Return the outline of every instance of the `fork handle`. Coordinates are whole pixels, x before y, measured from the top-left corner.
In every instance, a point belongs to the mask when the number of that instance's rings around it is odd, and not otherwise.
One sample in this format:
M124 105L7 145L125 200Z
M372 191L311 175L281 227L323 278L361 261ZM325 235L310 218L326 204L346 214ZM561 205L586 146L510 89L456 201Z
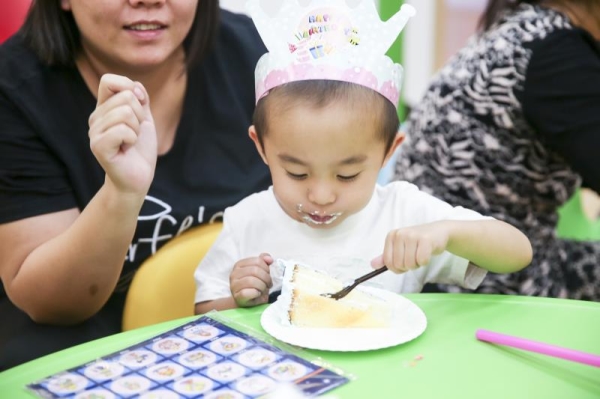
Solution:
M388 270L387 266L384 265L384 266L356 279L354 282L354 285L359 284L372 278Z

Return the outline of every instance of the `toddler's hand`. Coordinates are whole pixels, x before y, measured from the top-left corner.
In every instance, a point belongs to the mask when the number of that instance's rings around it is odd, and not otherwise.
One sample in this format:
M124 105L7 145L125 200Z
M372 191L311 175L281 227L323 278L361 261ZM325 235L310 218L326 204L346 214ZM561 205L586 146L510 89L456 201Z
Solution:
M264 253L256 257L242 259L235 264L230 276L230 285L231 293L238 307L248 307L266 303L268 302L269 290L272 286L272 281L270 276L269 267L273 262L273 258L268 254Z
M390 270L396 273L402 273L428 264L432 256L440 254L446 249L448 241L449 234L443 222L436 222L427 224L399 229L390 231L386 238L383 255L373 259L371 263L373 267L378 268L385 264Z

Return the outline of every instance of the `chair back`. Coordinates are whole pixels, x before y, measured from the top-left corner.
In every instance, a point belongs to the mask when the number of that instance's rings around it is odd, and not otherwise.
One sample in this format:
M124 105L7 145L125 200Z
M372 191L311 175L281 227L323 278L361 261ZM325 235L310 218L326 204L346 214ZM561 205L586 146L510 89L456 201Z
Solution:
M219 234L222 228L222 223L215 223L196 227L173 239L162 247L142 264L134 276L126 298L122 326L124 331L175 319L194 315L194 306L195 288L194 272L197 266Z

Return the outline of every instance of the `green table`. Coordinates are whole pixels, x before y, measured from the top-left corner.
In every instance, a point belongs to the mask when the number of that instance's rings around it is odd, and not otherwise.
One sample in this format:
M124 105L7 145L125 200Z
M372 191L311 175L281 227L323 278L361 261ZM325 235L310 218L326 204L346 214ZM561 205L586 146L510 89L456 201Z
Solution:
M407 294L427 315L428 325L423 335L411 342L394 347L375 351L338 353L309 350L309 354L319 356L328 362L356 376L356 380L334 390L330 394L339 398L484 398L488 399L549 398L573 399L600 398L600 368L481 342L475 339L475 331L481 328L592 353L600 354L600 303L544 298L464 294ZM186 318L119 334L88 343L53 354L0 373L0 398L35 398L23 388L26 384L138 343L191 320ZM261 331L260 316L263 307L231 310L223 313L230 319Z

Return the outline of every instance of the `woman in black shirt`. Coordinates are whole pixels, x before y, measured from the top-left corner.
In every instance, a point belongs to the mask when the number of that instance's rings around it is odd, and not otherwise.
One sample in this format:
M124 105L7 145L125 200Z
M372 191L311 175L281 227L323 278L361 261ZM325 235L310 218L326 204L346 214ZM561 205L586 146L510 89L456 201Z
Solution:
M250 194L267 188L271 180L247 133L254 107L254 68L258 59L266 50L250 18L219 10L218 1L161 1L139 0L134 2L82 0L36 0L21 30L0 47L0 262L0 370L54 351L120 331L122 311L129 283L138 266L168 240L195 225L217 220L224 209Z

